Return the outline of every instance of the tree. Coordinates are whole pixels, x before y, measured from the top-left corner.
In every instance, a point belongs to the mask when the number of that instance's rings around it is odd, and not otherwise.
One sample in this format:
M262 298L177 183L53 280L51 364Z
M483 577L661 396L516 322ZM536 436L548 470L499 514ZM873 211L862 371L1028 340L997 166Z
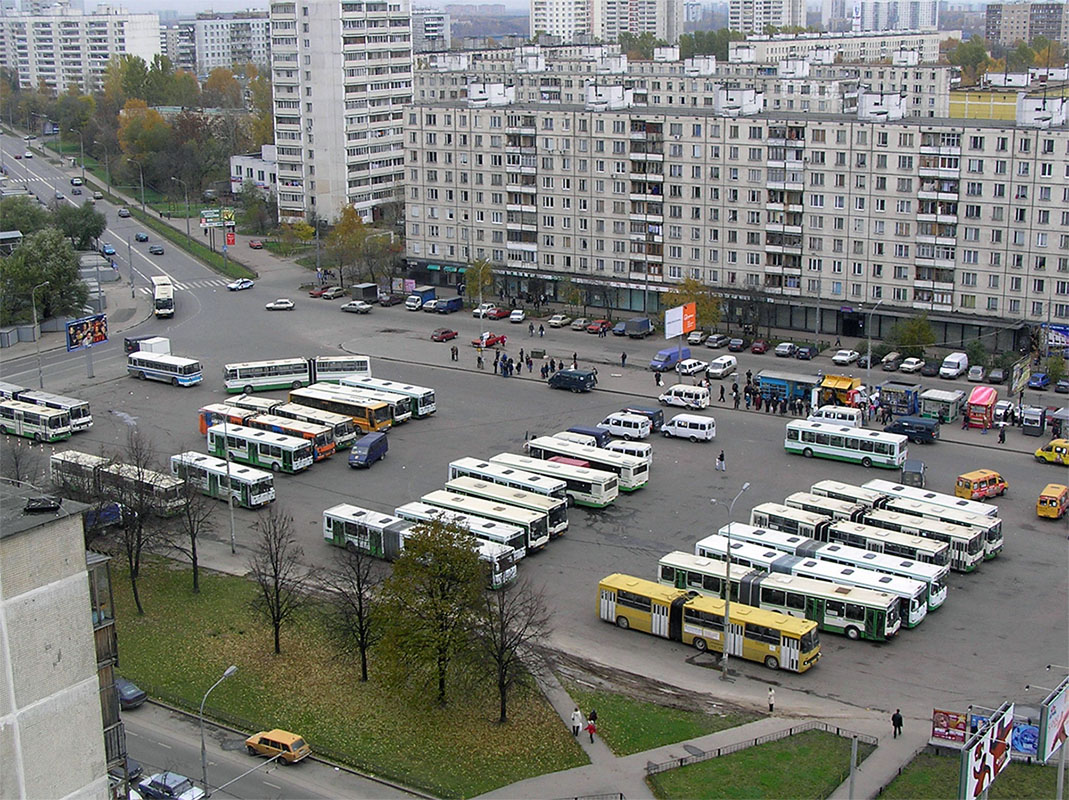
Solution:
M241 211L239 219L242 227L250 233L264 235L278 226L277 206L273 191L267 194L252 182L247 181L242 184L238 194L238 200L241 207Z
M342 558L342 566L328 572L324 582L329 594L329 609L326 619L328 628L347 656L352 655L354 649L359 656L362 682L368 681L368 652L381 637L383 626L380 619L382 606L379 590L382 582L376 573L376 560L368 553L354 546L350 546Z
M989 59L984 41L978 37L974 37L964 42L947 41L947 58L950 64L961 67L964 85L971 85L977 83L981 75L985 72Z
M170 103L185 108L197 107L200 103L200 86L195 76L190 72L183 70L177 70L172 77L170 93Z
M486 297L493 297L493 291L495 278L493 268L490 262L482 257L471 262L466 266L464 276L465 294L470 304L475 305L481 304Z
M696 304L696 323L698 328L713 328L719 324L721 315L720 310L719 299L708 286L693 278L686 278L671 290L661 295L661 302L667 309L692 302Z
M201 91L202 102L206 107L239 108L243 107L243 94L241 86L230 70L222 67L213 69L204 83Z
M147 107L143 100L131 99L126 102L121 113L117 134L119 144L124 154L142 162L142 167L148 167L150 159L157 153L161 153L170 148L171 140L171 129L160 113Z
M652 32L644 32L637 35L625 32L618 35L618 43L622 52L626 54L630 60L652 60L654 48L666 45L666 41L656 38Z
M567 306L578 309L582 306L583 295L581 290L571 279L566 277L561 279L557 285L557 298Z
M264 144L270 144L274 142L274 120L272 90L268 76L258 75L249 82L248 87L252 111L254 115L250 130L254 145L257 149Z
M15 438L5 443L5 447L0 450L0 474L13 481L21 483L35 484L45 475L42 466L42 451L40 447L20 439Z
M978 339L973 339L966 345L965 350L970 365L976 365L986 367L989 359L989 354L982 341Z
M84 132L96 110L96 100L91 96L68 92L58 98L55 111L62 137L77 136L70 131L79 131Z
M40 205L32 200L29 196L22 195L9 197L0 200L0 219L4 230L18 230L26 237L49 226L49 215Z
M172 81L174 70L173 64L168 57L161 54L155 55L147 73L144 85L144 96L142 97L149 106L159 106L169 104L172 93Z
M35 300L38 320L61 314L75 314L83 308L88 298L88 289L78 278L79 262L70 244L56 228L47 228L26 236L11 255L0 260L0 326L32 320L33 300ZM34 287L47 281L47 285L34 291Z
M274 641L274 654L280 654L280 632L282 627L302 606L305 600L305 585L306 577L298 562L303 556L303 550L297 543L293 528L293 518L279 509L272 509L257 521L254 527L258 536L257 549L248 562L250 572L260 591L253 605L254 609L272 625Z
M87 202L80 206L75 206L65 203L58 206L53 214L53 220L56 226L70 241L72 247L77 250L87 250L92 246L92 242L100 237L106 229L107 224L106 217L95 209L94 205Z
M1061 354L1057 353L1046 358L1044 368L1052 384L1064 377L1066 373L1065 360Z
M475 624L474 637L495 681L499 702L499 723L507 722L507 705L510 692L531 674L522 658L533 644L543 640L550 632L550 614L543 591L526 582L505 585L497 590L484 592Z
M202 534L207 534L214 530L215 500L201 492L192 481L186 480L181 488L181 504L175 520L175 535L171 542L171 546L189 560L192 568L192 591L198 594L200 589L199 578L199 541Z
M935 336L925 313L920 315L895 322L888 334L887 339L888 343L905 357L911 357L922 358L926 348L934 346L935 342Z
M1034 53L1033 66L1040 68L1052 67L1064 64L1066 60L1066 51L1060 42L1051 40L1038 35L1031 43Z
M398 666L396 673L414 681L424 680L434 686L436 702L442 706L446 705L448 680L454 660L471 645L470 634L485 580L485 574L470 534L456 524L439 520L415 527L384 586L390 624L382 641L383 656Z
M745 34L723 28L715 31L698 31L688 34L684 34L679 38L680 59L687 59L697 55L713 55L719 60L727 61L729 50L729 42L745 40Z
M1015 43L1014 47L1007 51L1005 57L1005 62L1007 71L1015 73L1025 72L1034 62L1035 54L1031 47L1022 40Z

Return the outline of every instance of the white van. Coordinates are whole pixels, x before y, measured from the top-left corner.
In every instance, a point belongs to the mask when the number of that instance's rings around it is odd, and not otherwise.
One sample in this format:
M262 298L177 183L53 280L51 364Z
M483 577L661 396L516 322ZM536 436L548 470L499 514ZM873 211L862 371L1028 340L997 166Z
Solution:
M568 431L563 431L552 434L552 438L564 440L591 447L598 447L598 443L594 436Z
M948 354L942 363L939 373L940 377L954 379L966 373L969 367L969 363L967 355L962 352Z
M638 458L643 459L647 465L652 465L653 461L653 452L652 447L649 443L621 440L612 440L606 445L604 449L629 455Z
M605 430L616 436L621 436L626 440L643 439L649 436L652 430L649 418L639 415L619 412L611 414L595 426Z
M658 399L661 404L688 408L701 409L707 408L710 404L710 393L708 388L694 385L676 384L660 395Z
M723 355L709 362L706 372L707 378L724 378L735 372L737 367L737 358L732 355Z
M700 441L710 441L714 439L716 434L715 418L683 413L677 415L663 425L661 431L666 438L670 436L686 438L693 442Z
M826 405L819 408L809 415L808 420L833 423L844 426L857 427L862 427L862 414L859 408Z

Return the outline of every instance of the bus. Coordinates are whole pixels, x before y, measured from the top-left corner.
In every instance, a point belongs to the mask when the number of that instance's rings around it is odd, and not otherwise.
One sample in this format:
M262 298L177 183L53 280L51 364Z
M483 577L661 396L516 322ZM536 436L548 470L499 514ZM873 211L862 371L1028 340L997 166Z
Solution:
M350 395L361 399L381 402L385 403L390 407L394 424L399 425L412 418L412 402L410 398L396 393L379 391L350 386L344 384L318 383L311 386L344 395Z
M984 539L984 559L989 560L998 556L1003 547L1001 518L975 514L971 512L925 502L896 497L888 501L884 507L887 510L932 519L981 531Z
M879 553L884 553L942 567L950 565L950 546L944 542L904 533L862 523L839 520L833 522L828 529L829 542L835 542Z
M732 656L763 664L770 669L783 669L794 672L806 672L820 659L819 633L815 622L734 602L728 611L724 600L681 590L631 576L615 573L602 579L598 586L599 617L624 629L632 629L693 646L700 651L725 652ZM728 614L727 629L725 633L725 618Z
M393 561L403 552L406 539L413 534L414 523L397 516L377 512L349 504L339 504L323 511L323 533L325 541L332 545L362 552L377 558ZM472 544L478 551L480 559L486 564L488 573L487 580L490 587L495 589L503 587L514 580L517 573L513 549L499 543L474 539Z
M246 425L249 419L256 416L258 412L244 409L222 403L212 403L202 407L198 411L198 427L201 434L205 435L209 428L224 422L234 425Z
M860 428L847 427L826 422L813 422L805 420L794 420L786 424L786 436L784 444L786 452L800 454L808 458L819 457L858 463L865 467L901 468L907 457L908 438L901 435Z
M466 476L489 482L568 502L567 484L562 480L549 476L526 471L470 457L464 457L449 463L448 480Z
M333 437L333 429L329 426L295 420L287 417L269 414L256 414L249 418L246 425L250 427L304 439L312 444L315 461L323 460L333 455L336 450L336 446Z
M288 358L282 359L231 363L223 366L223 374L227 393L239 393L250 394L255 391L265 391L285 389L296 389L311 384L310 366L306 358Z
M888 498L886 494L862 487L831 480L824 480L813 484L810 490L811 494L827 497L845 502L859 504L871 508L881 508Z
M529 510L547 514L548 518L550 538L557 538L568 528L567 501L559 498L554 498L502 485L492 482L464 476L450 480L445 485L445 490L460 494L464 494L521 507Z
M364 355L344 354L346 355L320 356L310 359L313 382L336 382L343 377L358 376L371 377L372 372L369 357Z
M154 313L157 318L173 317L175 312L174 289L170 276L152 276L150 280L153 288L153 297Z
M353 419L349 416L319 410L297 404L283 403L273 407L269 413L282 417L331 427L336 448L340 450L351 447L356 437Z
M607 450L553 437L537 437L525 443L527 454L533 458L546 459L557 456L585 461L594 469L617 474L620 491L633 491L643 487L649 482L649 464L643 459L615 451Z
M984 558L984 539L981 531L930 519L878 509L874 509L866 513L862 521L866 524L916 536L920 536L947 543L950 548L950 569L961 572L973 572Z
M771 529L823 541L827 541L827 530L831 522L830 517L775 503L764 503L756 506L751 510L750 521L751 526Z
M21 436L39 442L54 442L69 439L72 434L70 416L66 411L44 407L16 400L0 401L0 428L4 433Z
M201 382L203 378L201 363L197 360L168 354L160 354L143 351L136 351L128 355L128 374L141 380L150 379L170 383L175 386L188 387Z
M990 503L983 503L959 497L952 495L895 483L884 480L870 480L862 487L890 496L925 502L969 512L983 516L997 517L999 512L998 506Z
M413 501L396 508L394 512L397 516L415 523L431 523L436 521L455 524L471 533L476 539L510 547L513 551L513 558L516 562L526 556L526 535L519 527L487 519L447 511L439 507L418 501Z
M88 402L43 391L26 389L19 392L17 397L19 401L58 410L65 411L69 414L72 433L87 430L94 425Z
M215 425L207 431L207 444L209 452L216 457L226 459L229 451L229 459L257 467L294 474L310 467L314 459L311 443L304 439L238 425Z
M361 400L350 395L341 395L334 392L308 387L291 391L287 402L350 417L356 429L363 433L388 431L392 425L392 415L389 407L384 403Z
M496 500L489 500L444 490L435 490L423 496L420 502L450 511L519 527L524 532L526 553L530 554L545 547L549 540L549 519L547 513L532 510Z
M224 460L200 453L190 451L170 456L170 474L186 481L207 496L230 502L241 507L251 509L261 508L275 500L274 479L272 473L237 464L228 464Z
M285 403L284 401L270 398L257 397L249 394L243 394L235 398L227 398L226 405L260 413L278 413L274 410Z
M339 380L342 385L379 391L385 391L409 397L412 401L411 408L413 416L418 419L428 416L436 411L436 403L435 390L401 382L370 377L370 372L366 375L347 375Z
M935 610L944 603L947 595L946 580L950 567L921 562L888 554L874 552L839 543L830 543L779 531L763 529L739 523L731 523L720 529L719 533L731 539L756 544L797 556L808 557L916 580L924 584L927 590L926 599L929 610Z
M874 642L888 641L901 629L898 598L882 591L843 586L826 581L779 573L769 573L731 563L731 598L746 604L814 621L820 630ZM717 597L724 597L724 573L727 562L676 550L659 561L659 580L662 584Z
M854 586L887 593L899 599L899 616L906 627L913 628L920 624L927 615L927 587L916 580L878 573L872 570L845 566L808 557L793 556L761 545L732 541L718 534L713 534L699 541L695 547L695 555L728 560L728 550L731 562L770 572L778 572L827 581L844 586Z
M562 480L566 485L566 491L574 504L603 509L615 500L619 493L618 480L615 474L595 469L579 467L508 453L502 453L489 458L490 462L503 467L514 468Z
M841 500L825 496L817 495L805 492L797 492L788 496L784 502L784 506L837 519L853 521L859 518L867 508L865 505Z
M0 400L14 400L18 399L18 394L26 390L26 387L0 380Z
M154 512L161 516L172 516L180 512L183 506L183 481L169 474L126 464L112 462L105 458L77 451L70 450L52 454L50 461L50 478L55 485L66 488L87 497L103 496L115 501L129 505L132 497L150 496Z

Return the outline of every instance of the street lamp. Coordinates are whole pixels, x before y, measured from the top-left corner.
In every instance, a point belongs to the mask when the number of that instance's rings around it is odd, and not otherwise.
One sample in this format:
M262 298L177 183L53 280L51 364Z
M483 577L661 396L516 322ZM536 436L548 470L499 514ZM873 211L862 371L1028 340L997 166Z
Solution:
M872 349L871 347L871 323L872 315L884 301L882 297L871 310L867 313L866 325L867 345L866 380L866 390L872 397L871 372Z
M80 148L81 178L84 185L85 180L85 171L84 148L84 137L82 131L71 128L69 132L77 133L79 137Z
M725 569L724 582L725 590L724 595L725 603L724 626L724 635L722 661L721 680L726 681L730 680L728 673L729 643L730 637L730 610L731 580L730 576L731 560L731 526L733 519L733 509L736 502L750 487L750 483L746 481L729 504L729 517L728 524L725 529L727 533L727 545L725 549ZM710 502L715 505L718 501L713 497Z
M199 712L201 741L202 781L205 799L210 796L210 792L207 777L207 763L204 722L204 707L207 699L211 692L221 683L226 679L236 673L237 669L237 665L231 665L226 669L222 675L207 691L203 697Z
M31 291L31 299L34 333L34 337L36 348L36 355L39 384L39 388L43 390L43 377L40 348L40 331L38 327L38 322L35 298L37 290L43 287L51 285L47 280L34 286Z
M143 168L141 163L134 159L129 159L127 160L137 165L139 169L140 181L141 207L142 213L145 214L145 204L144 183Z
M187 240L191 241L190 230L190 211L188 189L187 183L182 179L172 176L170 181L179 183L183 186L185 198L186 212L186 218Z

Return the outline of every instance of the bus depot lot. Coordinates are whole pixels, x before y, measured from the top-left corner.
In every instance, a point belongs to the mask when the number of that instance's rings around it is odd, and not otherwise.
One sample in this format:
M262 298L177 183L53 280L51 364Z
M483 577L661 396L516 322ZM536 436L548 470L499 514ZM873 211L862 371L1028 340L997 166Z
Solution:
M208 348L193 329L172 334L177 351L203 359L206 379L201 386L179 390L123 378L72 391L98 407L128 413L153 438L161 458L186 449L206 450L195 424L198 407L223 400L221 364L232 361L337 351L335 341L348 351L372 355L374 374L436 388L439 411L428 420L413 420L390 431L390 458L368 471L353 474L338 455L300 475L276 477L277 503L292 514L308 561L319 566L335 565L338 551L322 541L321 510L345 501L387 512L444 485L448 462L462 456L486 457L504 451L520 453L526 434L548 434L576 424L592 424L628 404L655 405L649 372L602 367L598 391L582 395L549 391L539 380L503 379L492 372L450 368L448 347L429 342L429 330L401 328L401 320L345 317L342 324L310 327L299 310L280 330L259 329L256 318L234 323L248 335L220 337ZM1057 469L1036 463L1029 453L1000 451L994 438L974 433L975 445L939 444L910 451L927 462L930 488L950 492L957 473L980 466L998 470L1010 481L1010 493L999 501L1006 542L1002 555L970 575L951 574L948 602L915 630L905 631L883 646L823 634L824 659L808 674L773 673L757 665L734 660L732 668L743 679L725 694L760 698L764 680L863 706L900 707L925 715L932 708L1016 698L1044 665L1064 658L1066 629L1065 526L1034 517L1035 496ZM617 629L597 619L597 579L616 571L654 579L657 560L671 550L693 551L694 542L727 523L727 505L745 480L752 486L736 505L734 518L745 521L753 504L782 499L826 478L859 484L873 477L893 478L894 472L787 455L782 448L785 417L713 407L719 433L711 448L652 436L655 455L649 487L619 497L608 509L594 512L572 507L568 533L518 565L522 576L544 585L556 613L551 644L571 654L642 674L720 689L711 671L685 662L695 651L660 639ZM239 556L230 556L225 513L207 553L208 565L241 571L249 553L256 512L237 510ZM101 414L92 432L74 437L69 446L84 450L124 441L126 427L117 415ZM559 353L588 340L560 334L530 343ZM713 462L721 447L726 451L727 474L715 472ZM1036 441L1013 432L1008 444L1021 448ZM527 344L522 336L507 349L511 355Z

